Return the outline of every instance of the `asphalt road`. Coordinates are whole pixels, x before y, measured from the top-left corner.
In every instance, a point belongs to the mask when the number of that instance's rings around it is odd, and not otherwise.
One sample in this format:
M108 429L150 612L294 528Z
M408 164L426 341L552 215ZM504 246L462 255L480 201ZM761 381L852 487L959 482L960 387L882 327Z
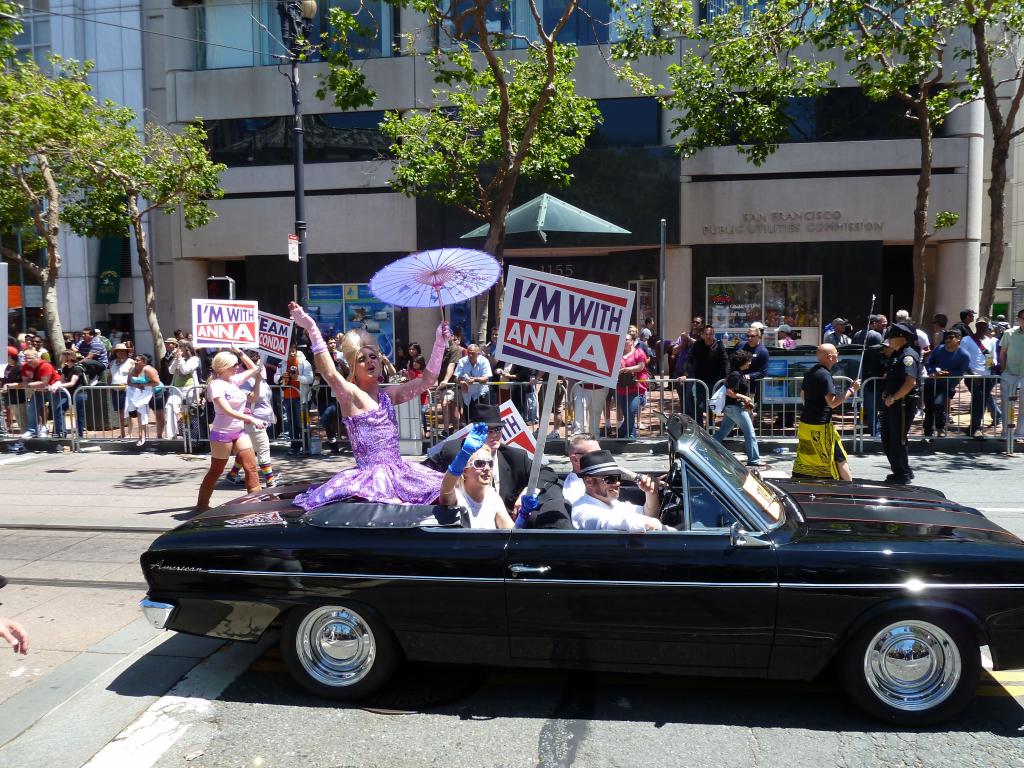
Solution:
M38 653L23 661L0 653L0 744L23 730L0 750L0 766L216 766L447 766L935 766L1024 766L1024 669L984 677L977 700L963 717L937 731L890 730L859 714L830 676L807 684L436 667L411 667L374 700L359 707L330 704L298 692L284 672L274 647L226 646L209 656L216 645L148 629L135 617L137 556L158 529L176 525L194 492L205 463L195 458L93 454L89 456L39 456L0 466L0 497L17 502L0 510L0 568L13 582L0 596L0 612L13 613L33 631ZM991 454L925 454L912 457L918 481L975 506L1015 533L1024 537L1024 459ZM851 457L856 476L880 479L888 472L882 456ZM289 477L314 476L336 469L337 461L284 466ZM768 476L787 474L792 454L768 456ZM51 530L47 526L77 524L130 528L121 532ZM636 469L653 470L664 457L637 455L624 462Z

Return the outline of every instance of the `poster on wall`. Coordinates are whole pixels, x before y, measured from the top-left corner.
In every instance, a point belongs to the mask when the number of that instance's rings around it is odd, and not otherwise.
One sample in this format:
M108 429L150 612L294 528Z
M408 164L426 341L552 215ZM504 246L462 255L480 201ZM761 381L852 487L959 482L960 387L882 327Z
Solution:
M708 305L707 316L718 334L736 334L747 329L752 322L761 320L762 315L763 293L761 280L728 280L720 279L715 281L709 280L707 286Z
M394 307L378 300L370 292L368 284L315 284L309 286L309 312L326 338L358 328L368 331L375 337L381 353L393 361L394 357Z
M632 280L628 282L629 289L635 291L636 297L634 308L634 323L642 329L645 319L650 317L655 319L655 328L659 327L657 307L657 297L658 281L650 279Z
M744 333L754 321L765 324L765 343L771 346L777 341L775 329L784 322L793 328L793 335L799 345L818 345L821 335L821 276L782 276L778 277L710 277L706 282L707 315L719 338L728 337L729 342L741 342Z
M345 331L356 329L363 329L375 336L380 352L394 362L394 307L377 299L370 291L368 284L346 284L344 288L345 308Z

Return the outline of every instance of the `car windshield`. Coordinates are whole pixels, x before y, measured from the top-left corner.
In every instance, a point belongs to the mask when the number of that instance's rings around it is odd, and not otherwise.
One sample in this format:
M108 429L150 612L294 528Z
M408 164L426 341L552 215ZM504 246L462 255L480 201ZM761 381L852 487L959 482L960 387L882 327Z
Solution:
M783 506L773 491L755 474L738 461L735 456L702 429L695 429L690 432L694 439L686 445L711 468L712 476L723 477L728 485L741 490L743 498L749 501L764 517L764 523L770 527L778 523L783 518Z

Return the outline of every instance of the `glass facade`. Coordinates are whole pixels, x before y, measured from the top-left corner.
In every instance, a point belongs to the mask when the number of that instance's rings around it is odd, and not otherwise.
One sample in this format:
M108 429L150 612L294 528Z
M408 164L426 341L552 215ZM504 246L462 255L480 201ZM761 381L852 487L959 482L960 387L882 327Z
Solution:
M378 127L384 113L380 111L303 115L305 163L342 162L376 160L388 157L389 140L380 132ZM214 161L224 163L230 167L264 165L284 165L292 163L293 140L291 116L265 117L205 121L211 155Z
M216 0L194 8L197 38L205 43L197 44L197 68L203 70L280 64L287 51L282 41L281 23L276 0L253 0L245 1ZM392 55L396 9L381 0L323 0L318 6L317 16L313 19L310 40L321 40L329 31L329 9L339 7L351 11L368 30L368 34L351 37L349 47L352 57L356 59L387 57ZM308 58L313 61L320 60L320 54L314 50Z
M611 6L608 0L578 0L577 7L557 37L558 42L565 44L586 45L605 44L617 41L616 24L620 16ZM537 39L536 24L531 12L529 0L511 0L506 4L492 2L488 8L486 25L489 32L493 34L518 35L530 40ZM566 10L567 0L536 0L536 6L541 16L545 30L552 30ZM464 24L461 30L463 39L472 44L478 41L478 33L471 26ZM456 4L451 16L457 18L460 11L470 6L469 0L450 0ZM509 39L506 44L510 48L526 48L526 39ZM453 28L450 22L440 44L446 44L452 37Z
M31 58L35 60L39 67L45 70L49 68L49 63L47 59L51 52L51 22L49 16L45 14L49 9L49 0L32 0L23 7L22 32L15 36L12 41L18 57L24 60Z

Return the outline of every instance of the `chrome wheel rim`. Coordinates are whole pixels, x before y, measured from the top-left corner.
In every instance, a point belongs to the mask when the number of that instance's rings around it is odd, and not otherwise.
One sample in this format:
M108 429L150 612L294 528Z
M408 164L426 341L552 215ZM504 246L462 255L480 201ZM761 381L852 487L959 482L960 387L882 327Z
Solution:
M317 682L332 687L344 687L353 685L363 680L373 667L376 651L376 645L372 630L362 616L350 609L342 607L323 607L310 612L300 623L295 640L298 659L304 670Z
M909 620L891 624L877 633L867 647L864 659L864 674L869 687L876 697L888 705L902 711L924 711L935 707L947 699L955 689L962 673L962 664L959 650L953 638L942 628L925 621Z

